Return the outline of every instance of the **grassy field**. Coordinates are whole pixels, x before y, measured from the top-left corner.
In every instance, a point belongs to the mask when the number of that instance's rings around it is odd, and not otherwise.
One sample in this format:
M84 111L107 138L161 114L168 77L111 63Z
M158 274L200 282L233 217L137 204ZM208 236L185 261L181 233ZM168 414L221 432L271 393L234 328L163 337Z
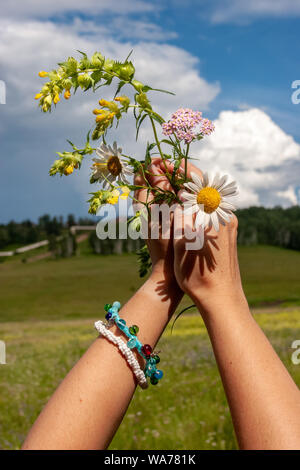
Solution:
M18 260L0 264L0 340L7 342L7 365L0 365L0 449L18 448L35 418L57 385L95 337L92 321L102 317L103 304L114 299L124 302L143 282L137 276L136 256L130 255L97 257L86 253L84 256L58 260L47 260L24 265ZM165 373L164 380L157 386L145 392L138 390L125 418L111 445L111 449L234 449L236 445L228 409L215 362L203 323L199 315L187 315L178 320L172 335L169 328L160 340L159 348L163 350L162 368ZM300 253L271 247L241 247L239 253L244 286L251 306L265 306L255 310L255 316L291 373L296 382L300 387L300 367L291 363L291 342L300 338Z
M0 322L10 321L88 318L98 316L106 302L116 298L123 302L136 291L143 281L137 275L137 257L133 254L98 256L86 254L82 256L67 259L49 260L25 264L19 261L11 261L0 265ZM248 300L251 306L256 306L272 304L295 305L300 305L300 253L279 248L258 246L259 247L240 247L239 254L243 283ZM184 300L184 304L188 305L188 300Z
M112 449L235 449L236 445L229 412L212 352L201 318L195 315L180 318L171 336L169 328L160 341L159 348L163 350L162 368L165 373L164 379L157 387L152 387L146 391L138 390L123 422L110 447ZM0 449L10 449L19 447L35 418L59 382L95 337L92 326L93 319L85 320L78 320L26 323L3 323L1 335L7 343L7 365L0 366ZM300 387L300 366L293 365L290 358L292 351L290 347L293 340L300 337L300 309L293 311L263 314L256 314L257 319Z

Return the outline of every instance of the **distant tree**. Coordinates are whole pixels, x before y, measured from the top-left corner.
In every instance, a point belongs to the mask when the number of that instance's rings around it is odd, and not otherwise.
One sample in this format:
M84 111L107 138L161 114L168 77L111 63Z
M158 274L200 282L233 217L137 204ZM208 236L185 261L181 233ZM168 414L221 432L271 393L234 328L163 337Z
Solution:
M72 226L76 225L76 220L74 215L73 214L69 214L67 218L67 223L68 227L72 227Z

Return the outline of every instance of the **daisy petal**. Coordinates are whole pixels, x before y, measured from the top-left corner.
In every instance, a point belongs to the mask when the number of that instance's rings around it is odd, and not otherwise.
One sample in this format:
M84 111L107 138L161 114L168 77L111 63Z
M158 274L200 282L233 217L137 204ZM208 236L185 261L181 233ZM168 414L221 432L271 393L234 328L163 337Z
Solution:
M184 190L181 194L181 197L185 199L187 201L194 201L196 204L196 198L195 194L192 194L185 191Z
M211 219L213 226L216 232L217 231L218 233L219 229L219 222L218 217L216 212L212 212L211 215Z
M234 187L237 188L237 183L234 181L230 183L224 186L223 186L221 191Z
M224 176L220 178L218 185L216 187L217 190L220 190L226 182L228 178L228 175L224 175Z
M205 213L204 222L204 227L208 227L210 226L210 222L211 218L210 219L210 214Z
M191 172L191 177L194 183L201 189L203 186L203 184L199 175L193 172Z
M216 173L216 174L212 180L211 186L215 188L216 187L218 186L220 179L219 173Z
M233 204L225 200L223 200L220 204L220 206L222 209L235 210L236 208Z
M222 217L226 222L230 222L231 214L227 212L226 213L223 209L219 208L221 207L219 206L216 212L218 213L218 215Z
M203 185L204 187L209 186L209 177L207 172L206 171L203 175Z
M197 239L199 239L200 243L199 249L202 249L204 244L204 227L201 225L200 225L197 230L196 233Z
M195 205L185 205L184 203L184 210L183 210L186 215L191 215L195 213L196 212L198 212L199 208Z
M220 192L222 197L225 196L233 196L238 194L238 192L236 188L234 187L232 188L230 188L223 190Z
M195 228L197 229L200 225L203 226L204 224L205 213L203 211L199 210L196 217L195 222Z
M194 192L197 192L198 193L201 188L196 185L195 183L189 182L188 183L184 183L184 185L183 186L190 190Z

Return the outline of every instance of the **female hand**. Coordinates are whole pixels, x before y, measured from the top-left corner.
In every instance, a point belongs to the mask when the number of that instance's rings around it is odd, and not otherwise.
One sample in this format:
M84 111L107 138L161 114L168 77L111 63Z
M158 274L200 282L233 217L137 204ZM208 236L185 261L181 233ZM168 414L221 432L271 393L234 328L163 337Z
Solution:
M174 255L172 233L172 220L169 220L170 234L162 233L161 223L159 227L159 238L155 239L151 238L151 219L148 224L148 235L145 241L148 247L150 253L152 264L152 272L157 273L163 273L166 279L176 282L173 268L174 262ZM151 164L149 165L146 177L152 187L156 186L164 190L172 191L172 188L167 178L164 170L165 168L161 158L153 158ZM142 203L153 201L154 196L153 192L148 193L147 189L140 189L135 192L135 198ZM135 176L134 185L145 185L145 178L141 172Z
M191 240L187 240L183 234L180 238L174 239L174 268L176 279L181 289L191 297L193 301L201 306L204 310L217 299L232 298L244 298L239 269L237 253L237 229L238 225L237 218L233 215L230 223L225 226L221 225L218 233L212 228L205 228L205 240L203 248L198 250L187 250L186 244L191 242ZM182 206L178 206L175 212L175 226L183 230L186 216L184 220ZM193 165L189 163L188 168L188 177L192 171L201 176L201 171Z

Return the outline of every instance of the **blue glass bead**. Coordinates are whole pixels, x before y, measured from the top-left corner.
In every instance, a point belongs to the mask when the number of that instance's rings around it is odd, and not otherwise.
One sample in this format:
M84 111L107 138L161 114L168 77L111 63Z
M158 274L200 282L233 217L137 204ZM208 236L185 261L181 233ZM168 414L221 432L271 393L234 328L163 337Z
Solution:
M145 374L149 377L153 375L154 375L154 374L156 370L156 369L155 365L151 364L148 363L146 366L145 370Z
M136 344L136 340L137 339L133 338L131 339L127 342L127 346L131 349L135 348Z
M163 377L163 371L159 370L156 370L155 374L154 372L154 377L159 380Z
M154 357L150 357L149 362L150 364L154 364L155 366L156 362L156 361Z
M126 325L126 321L122 319L118 319L116 322L116 325L122 330L124 329Z
M114 313L117 313L117 310L115 308L111 307L108 311L108 313L112 313L110 314Z
M121 306L120 302L116 301L114 302L113 303L113 307L117 309L118 311L121 307Z
M107 320L111 319L112 315L113 314L108 312L105 316L106 320Z

